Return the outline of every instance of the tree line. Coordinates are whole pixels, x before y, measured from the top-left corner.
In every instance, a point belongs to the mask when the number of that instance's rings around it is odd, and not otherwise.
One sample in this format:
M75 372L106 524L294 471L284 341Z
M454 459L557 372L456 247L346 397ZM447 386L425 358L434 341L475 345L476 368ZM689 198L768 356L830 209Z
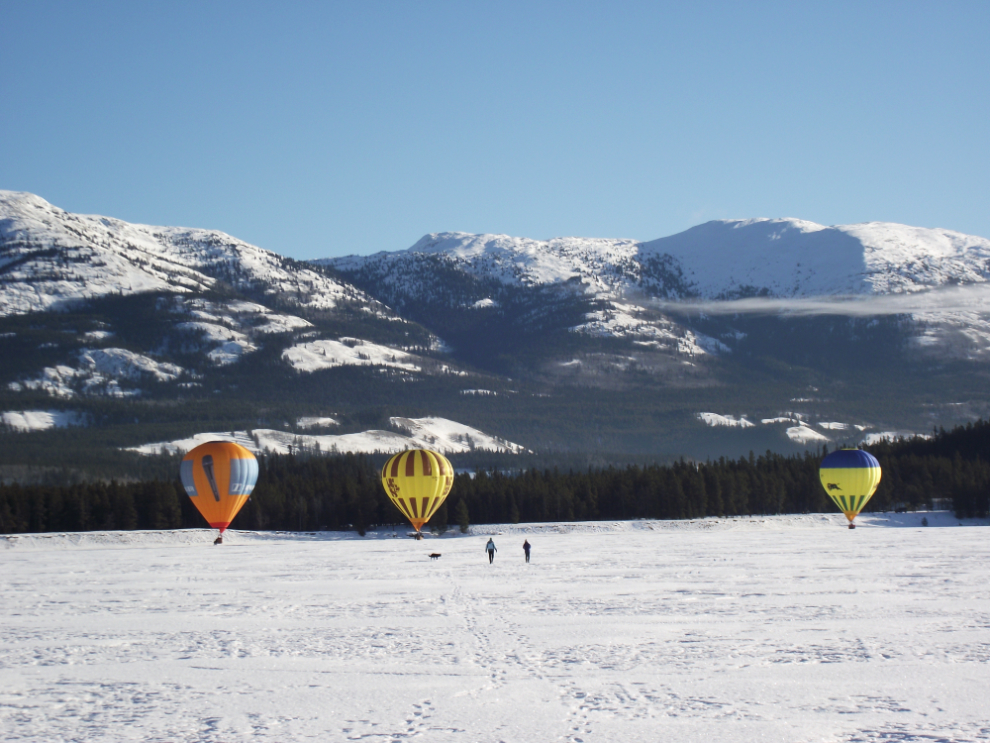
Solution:
M449 498L430 523L434 531L485 523L650 519L686 519L713 516L827 512L836 510L820 484L818 469L824 452L786 456L769 452L762 455L703 462L679 461L667 464L596 467L581 471L531 467L517 472L493 469L457 475ZM407 528L380 485L379 471L387 455L296 455L261 456L259 478L251 497L233 523L236 528L251 530L364 530L385 525ZM196 528L206 525L177 480L86 482L64 486L0 484L0 533ZM949 503L959 518L990 514L990 422L979 421L950 431L936 430L930 438L881 442L868 448L879 459L883 473L880 486L864 511L930 508L934 502Z

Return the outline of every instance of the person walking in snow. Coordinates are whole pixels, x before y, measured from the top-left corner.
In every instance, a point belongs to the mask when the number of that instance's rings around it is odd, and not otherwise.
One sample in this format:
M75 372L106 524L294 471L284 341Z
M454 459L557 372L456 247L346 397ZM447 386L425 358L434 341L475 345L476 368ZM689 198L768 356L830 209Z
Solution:
M525 555L525 559L526 563L530 563L530 556L531 546L528 540L524 540L523 548Z
M491 564L494 558L494 554L497 550L497 549L492 538L490 538L487 543L485 548L488 554L489 558L489 563Z

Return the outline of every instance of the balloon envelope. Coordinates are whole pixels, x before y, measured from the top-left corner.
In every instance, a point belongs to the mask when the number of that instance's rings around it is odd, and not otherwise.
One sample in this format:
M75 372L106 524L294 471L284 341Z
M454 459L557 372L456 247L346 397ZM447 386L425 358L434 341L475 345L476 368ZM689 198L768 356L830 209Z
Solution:
M389 459L382 471L382 483L387 495L418 532L445 500L453 485L453 470L449 461L439 453L428 450L415 449L402 452Z
M440 453L434 452L442 461L445 465L445 467L443 475L445 479L445 485L441 497L441 504L450 492L453 484L453 468L448 459Z
M180 469L180 477L187 494L211 527L224 531L247 500L257 480L258 474L258 462L249 450L235 443L217 441L200 445L189 452L183 459Z
M820 480L827 493L851 523L877 489L881 476L881 470L878 460L867 452L857 449L840 449L825 457L820 466Z

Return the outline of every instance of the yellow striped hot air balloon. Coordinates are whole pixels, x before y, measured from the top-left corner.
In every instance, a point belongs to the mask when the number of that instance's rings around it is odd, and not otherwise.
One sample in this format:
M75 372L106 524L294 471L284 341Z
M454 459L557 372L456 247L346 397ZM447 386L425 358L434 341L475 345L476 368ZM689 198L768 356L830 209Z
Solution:
M453 468L449 460L447 460L445 456L437 452L433 452L442 460L445 466L443 475L445 479L445 485L441 497L441 504L446 498L451 491L454 479L454 473Z
M820 466L820 480L826 492L847 517L850 529L855 528L853 521L877 489L881 476L881 470L878 460L867 452L857 449L840 449L826 456Z
M415 449L402 452L389 459L382 471L382 483L387 495L418 532L437 510L450 492L453 482L453 470L449 461L439 453L428 450Z

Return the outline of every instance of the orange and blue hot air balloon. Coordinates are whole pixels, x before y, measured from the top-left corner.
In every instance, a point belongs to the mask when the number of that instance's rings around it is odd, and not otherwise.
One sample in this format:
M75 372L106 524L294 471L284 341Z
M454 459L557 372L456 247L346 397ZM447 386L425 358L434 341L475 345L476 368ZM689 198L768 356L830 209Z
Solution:
M222 534L249 497L256 483L259 471L257 460L249 450L238 444L226 441L213 441L198 446L185 455L181 463L180 476L183 486L194 504L212 528L216 528Z
M880 482L881 470L878 460L868 452L853 448L836 450L824 458L820 466L820 480L826 492L847 517L850 529L855 528L853 521L875 492Z

